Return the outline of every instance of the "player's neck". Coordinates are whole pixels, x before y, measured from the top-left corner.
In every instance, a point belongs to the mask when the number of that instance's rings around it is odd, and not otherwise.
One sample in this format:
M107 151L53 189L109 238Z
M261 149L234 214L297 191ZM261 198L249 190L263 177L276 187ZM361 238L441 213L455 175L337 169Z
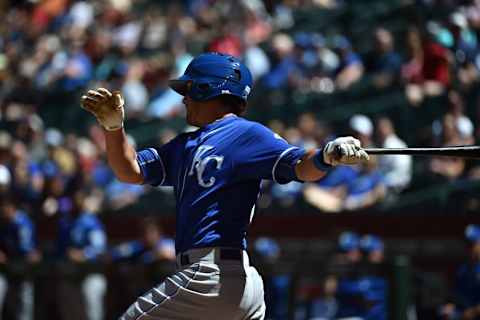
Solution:
M233 116L235 116L235 114L231 112L232 111L222 106L217 106L207 109L206 107L205 110L209 110L203 116L203 126L207 125L220 120Z
M205 102L199 103L193 102L195 101L190 101L187 107L187 119L190 120L189 123L198 127L203 127L208 125L212 123L223 119L235 115L229 107L224 105L221 100L217 99L213 99Z

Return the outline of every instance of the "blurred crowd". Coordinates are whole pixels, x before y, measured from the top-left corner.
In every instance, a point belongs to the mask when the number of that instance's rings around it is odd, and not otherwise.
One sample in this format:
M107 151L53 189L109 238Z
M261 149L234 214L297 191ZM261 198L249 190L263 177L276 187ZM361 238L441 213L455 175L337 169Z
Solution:
M324 257L312 268L316 270L313 277L305 265L294 275L284 272L265 272L264 276L267 307L267 319L327 320L342 319L362 319L381 320L392 319L396 317L394 301L405 292L405 285L414 287L414 291L421 290L416 282L408 283L410 277L393 279L400 275L391 270L393 263L391 255L382 238L373 234L360 235L350 230L339 233L335 250L328 257ZM466 225L464 236L464 241L467 254L463 262L455 267L453 280L442 303L432 306L433 312L424 311L418 300L412 296L406 303L407 314L403 315L406 319L440 319L444 320L465 319L480 319L480 225ZM270 271L274 269L283 254L281 245L272 238L258 238L252 247L254 261L261 264L263 269ZM286 307L294 293L294 311L290 313ZM432 294L441 297L441 292ZM407 264L406 260L401 262L403 266Z
M115 274L121 280L114 285L117 289L123 289L116 297L121 308L127 308L137 295L151 287L151 281L157 282L173 270L175 263L175 251L174 240L165 235L160 225L152 218L146 218L140 223L137 238L118 243L109 241L104 225L94 214L79 208L59 219L54 248L49 249L38 245L35 224L23 210L19 209L15 202L8 196L1 196L0 201L1 220L0 229L0 318L11 319L34 319L35 309L34 301L36 296L42 296L42 292L35 292L35 285L40 277L47 277L49 284L43 288L53 302L54 309L48 311L49 318L101 320L107 318L105 309L108 284L105 266L113 263L118 267ZM159 263L163 266L159 276L147 278L147 283L141 282L138 276L129 287L129 280L126 274L140 272L147 273L146 269L135 269L135 266L154 266ZM42 275L39 266L47 267L49 276ZM126 263L130 268L120 267ZM46 304L50 299L42 299ZM112 286L115 278L111 276ZM76 199L81 202L86 199Z
M42 219L55 224L57 237L45 255L69 262L134 260L148 262L159 258L171 261L174 255L171 239L164 237L154 221L146 221L138 239L110 249L107 235L98 213L125 209L146 200L150 194L172 197L168 190L124 184L115 179L105 160L102 129L79 106L79 96L89 88L102 87L121 90L126 100L126 127L132 142L139 148L164 144L180 132L193 129L184 125L182 97L167 87L167 80L181 74L194 55L206 51L219 51L240 57L251 70L255 81L247 116L259 120L293 144L307 148L318 147L339 135L350 134L360 139L363 145L393 148L414 145L444 146L473 144L480 140L480 129L474 125L480 118L480 105L477 92L480 76L480 2L476 0L450 1L446 0L400 1L411 15L401 23L402 29L376 19L360 41L355 29L365 26L349 24L348 17L328 26L299 29L302 15L320 10L331 15L347 13L360 3L352 0L254 0L227 1L202 0L166 1L132 0L82 1L74 0L12 1L0 0L0 208L2 216L0 239L0 266L8 266L18 259L34 265L45 258L44 242L37 243L35 224ZM394 202L418 184L429 186L434 184L463 185L480 177L480 168L460 158L431 158L415 167L410 156L383 156L357 167L337 167L318 183L301 184L294 182L284 185L265 182L258 206L264 208L276 205L293 208L301 202L323 212L339 212L369 208L376 205ZM371 112L368 100L361 112L351 111L339 122L325 121L334 110L322 109L322 103L374 96L400 89L405 104L396 112L407 116L401 117ZM351 283L333 275L326 278L324 297L309 307L310 312L327 319L343 300L329 298L357 290L358 281L386 290L380 282L356 277ZM108 287L102 273L94 272L81 281L89 319L101 319L103 311L100 302ZM347 238L358 253L341 252L337 263L373 256L361 243L375 244L375 252L383 252L382 241L374 236L363 238L350 233ZM13 284L22 298L16 306L31 315L33 286L28 279ZM445 305L441 312L452 319L469 308L465 303L453 302ZM302 109L299 101L310 95L317 97L315 104ZM154 201L150 211L169 211L165 202ZM0 299L12 285L0 276ZM384 306L364 299L384 314ZM68 317L69 309L61 311Z
M87 198L90 211L116 210L131 205L147 193L160 191L120 183L113 176L104 159L104 143L101 130L91 117L79 107L79 97L87 88L100 86L121 90L126 99L127 129L132 128L131 142L139 141L138 148L166 143L179 132L192 129L178 124L184 113L181 97L167 86L167 80L181 74L193 56L205 50L225 52L240 57L252 71L256 83L250 110L267 110L265 104L274 105L276 93L317 94L321 97L346 94L360 82L368 81L368 92L374 94L388 88L402 88L410 109L422 109L422 101L441 96L441 109L428 111L430 121L425 127L412 128L415 139L411 139L412 130L407 130L409 142L395 128L408 126L385 114L353 114L337 127L322 118L328 110L292 111L290 117L266 118L265 123L290 142L307 148L320 146L337 135L349 133L358 137L365 146L404 147L407 142L440 146L475 143L479 132L471 119L480 115L467 112L467 94L478 82L479 75L477 34L480 26L478 15L480 4L474 1L464 1L442 20L426 19L416 24L405 25L405 33L395 33L380 25L374 27L367 48L358 53L347 31L296 31L296 13L303 10L342 10L354 5L348 1L262 1L258 0L224 1L193 0L180 2L128 1L85 1L48 0L3 2L0 43L0 182L28 212L50 215L71 209L77 192ZM304 200L321 210L333 212L366 208L406 190L417 180L409 157L378 157L362 168L337 168L325 179L317 184L265 185L264 207L276 202L287 206ZM424 171L436 182L478 178L480 171L459 159L433 159ZM449 2L428 1L415 4L420 8L449 8ZM396 49L400 43L405 50Z
M17 209L15 204L7 197L1 197L0 202L2 224L0 228L0 318L11 319L26 319L42 318L39 305L34 304L39 300L46 304L53 302L53 308L46 311L50 318L99 320L120 315L137 295L149 289L152 282L159 282L175 268L174 240L166 236L158 222L151 218L145 218L139 225L136 239L119 243L109 243L103 222L87 212L80 212L59 221L55 252L55 256L38 246L35 226L25 212ZM400 279L393 276L392 260L381 237L372 234L360 235L351 231L340 232L334 251L327 255L321 255L321 260L301 260L294 268L278 268L288 260L282 244L273 238L261 237L254 239L249 248L253 263L261 268L265 284L265 296L267 304L267 319L322 319L361 319L384 320L392 318L394 301L391 295L399 296L401 288L400 282L408 281L413 288L419 284L408 276ZM478 319L480 314L480 225L471 224L465 228L466 255L464 263L458 266L443 304L435 306L435 319ZM408 307L410 317L416 317L416 299L411 295ZM35 267L43 263L48 269L44 275ZM301 264L310 261L311 267Z

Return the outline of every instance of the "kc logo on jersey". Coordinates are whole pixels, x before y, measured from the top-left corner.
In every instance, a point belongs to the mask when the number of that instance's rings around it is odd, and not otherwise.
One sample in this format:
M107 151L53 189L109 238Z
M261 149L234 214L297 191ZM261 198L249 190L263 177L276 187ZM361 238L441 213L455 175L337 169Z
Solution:
M221 168L224 158L223 156L213 155L208 156L204 157L208 151L212 150L214 146L204 145L198 147L197 151L195 153L191 167L189 171L189 176L194 175L196 170L197 181L199 185L206 188L213 186L216 180L212 175L205 172L207 166L211 161L217 171Z

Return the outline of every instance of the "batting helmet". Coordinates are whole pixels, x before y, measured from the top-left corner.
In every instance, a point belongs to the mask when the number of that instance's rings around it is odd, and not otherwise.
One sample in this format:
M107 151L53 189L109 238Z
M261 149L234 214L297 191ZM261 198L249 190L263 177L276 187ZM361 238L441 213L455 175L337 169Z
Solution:
M221 95L232 95L246 101L252 86L252 77L250 72L246 66L233 56L214 52L210 52L198 56L191 61L183 75L179 78L175 80L170 80L169 85L171 88L183 96L187 95L197 101L205 101Z

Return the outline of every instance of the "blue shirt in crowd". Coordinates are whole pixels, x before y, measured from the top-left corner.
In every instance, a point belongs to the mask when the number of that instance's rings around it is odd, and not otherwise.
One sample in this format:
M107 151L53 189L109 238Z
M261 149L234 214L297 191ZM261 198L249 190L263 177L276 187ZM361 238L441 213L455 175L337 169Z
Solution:
M36 247L35 236L35 228L29 216L24 211L17 211L17 212L13 221L7 223L2 226L0 230L0 249L10 258L20 258L33 251Z
M67 213L60 221L60 226L59 243L61 255L65 255L67 248L82 249L87 260L88 261L93 261L106 251L106 236L103 224L101 222L95 214L84 212L75 219L72 219Z
M456 283L456 287L457 305L462 309L464 309L475 306L480 305L480 261L475 263L471 263L465 264L460 267L457 272Z
M115 247L111 250L111 257L113 261L129 260L138 261L144 263L150 263L156 261L155 251L165 249L173 251L174 245L174 240L169 238L163 238L156 242L155 248L148 248L143 241L136 240L127 242L119 245Z

